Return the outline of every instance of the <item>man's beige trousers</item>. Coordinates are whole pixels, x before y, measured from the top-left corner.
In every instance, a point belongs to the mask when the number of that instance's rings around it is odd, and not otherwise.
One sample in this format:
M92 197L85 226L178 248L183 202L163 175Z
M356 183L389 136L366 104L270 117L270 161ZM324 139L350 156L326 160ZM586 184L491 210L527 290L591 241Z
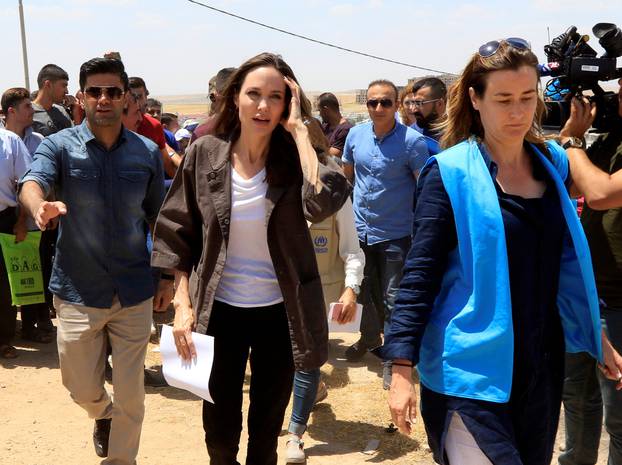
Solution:
M70 303L55 296L54 303L58 318L57 340L63 386L68 389L73 400L88 412L89 417L96 419L112 418L108 455L101 465L134 465L138 451L144 411L144 362L152 322L152 298L135 306L122 307L116 296L110 309L83 306ZM114 403L104 386L104 372L108 339L112 348Z

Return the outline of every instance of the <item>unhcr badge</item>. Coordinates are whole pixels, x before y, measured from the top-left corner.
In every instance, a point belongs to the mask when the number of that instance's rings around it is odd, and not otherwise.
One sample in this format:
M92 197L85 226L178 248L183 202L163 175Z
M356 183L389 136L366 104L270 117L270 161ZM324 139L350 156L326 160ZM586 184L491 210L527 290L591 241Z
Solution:
M328 242L328 238L324 235L318 235L314 237L314 243L315 253L318 254L326 253L328 252L328 248L327 246Z

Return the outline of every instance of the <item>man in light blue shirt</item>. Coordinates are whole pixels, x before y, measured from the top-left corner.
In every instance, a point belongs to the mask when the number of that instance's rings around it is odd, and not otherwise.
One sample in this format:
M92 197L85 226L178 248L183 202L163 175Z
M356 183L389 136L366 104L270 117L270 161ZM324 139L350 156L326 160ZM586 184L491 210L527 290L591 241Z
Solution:
M346 350L346 358L351 361L361 360L367 350L383 343L380 336L381 324L380 310L384 309L384 327L388 327L405 259L410 247L413 215L413 205L417 176L429 155L424 137L416 131L396 121L394 116L398 105L398 92L395 84L385 80L376 80L369 85L367 93L367 105L371 121L352 128L347 137L342 158L346 176L354 182L354 207L356 224L360 242L366 258L365 275L359 300L364 306L361 328L361 339ZM390 365L385 370L390 374Z
M31 157L19 136L8 130L0 128L0 233L14 234L22 241L27 232L25 218L21 215L18 221L17 208L17 181L26 171L31 161ZM12 304L10 286L3 256L0 249L0 359L9 358L14 358L18 356L16 349L11 344L15 335L16 325L16 309Z
M52 302L52 298L47 288L50 278L53 249L48 240L41 239L40 244L40 256L44 286L46 290L46 302L29 305L21 307L21 335L23 339L41 343L51 343L55 338L54 333L55 329L50 317L50 309ZM30 97L30 93L27 89L18 87L8 89L2 94L0 105L6 118L6 129L14 133L22 139L30 155L32 157L44 137L41 134L34 132L32 127L34 111ZM29 230L36 230L34 223L30 218L27 224Z
M44 136L34 131L32 127L34 111L30 97L30 92L24 88L10 88L3 93L0 103L1 107L6 119L6 129L11 131L18 135L23 141L32 157Z

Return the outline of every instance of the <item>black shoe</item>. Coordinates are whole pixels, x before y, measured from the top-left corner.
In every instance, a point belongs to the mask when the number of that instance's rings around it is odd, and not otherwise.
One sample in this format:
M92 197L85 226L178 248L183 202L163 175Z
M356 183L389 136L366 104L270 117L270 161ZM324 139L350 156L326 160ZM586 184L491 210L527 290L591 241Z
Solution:
M151 387L164 387L169 386L165 379L163 375L161 369L144 368L144 385Z
M379 338L378 342L368 346L360 340L356 342L345 350L345 357L348 361L353 362L357 362L361 360L367 352L368 350L382 345L382 342Z
M100 419L95 421L95 424L93 434L93 441L96 454L100 457L108 457L108 448L110 431L111 423L111 419Z
M50 319L48 318L49 319L44 319L37 322L37 328L42 331L50 333L55 334L57 330Z

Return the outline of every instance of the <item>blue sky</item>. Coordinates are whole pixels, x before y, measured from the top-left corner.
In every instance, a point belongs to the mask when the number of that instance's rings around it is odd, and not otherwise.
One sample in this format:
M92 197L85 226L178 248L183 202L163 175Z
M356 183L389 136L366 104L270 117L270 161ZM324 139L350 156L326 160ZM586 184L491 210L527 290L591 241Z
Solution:
M388 78L402 85L409 77L420 76L423 72L338 51L248 24L181 0L23 0L25 8L31 87L36 87L36 73L45 63L55 63L67 70L70 76L70 91L76 92L78 71L81 63L108 50L120 50L129 74L144 76L152 95L188 94L206 92L207 81L219 68L238 65L247 58L263 51L279 52L294 70L304 89L315 91L339 91L362 87L375 78ZM622 22L619 0L528 0L507 2L475 1L470 2L401 0L203 0L212 6L298 33L392 59L430 68L459 72L470 54L482 44L492 39L516 36L529 40L535 53L544 62L543 46L547 43L547 25L553 38L571 25L576 25L582 33L591 35L591 27L598 22ZM0 28L3 32L2 63L0 70L0 90L24 84L17 0L0 0ZM597 40L593 37L590 44L601 53Z

